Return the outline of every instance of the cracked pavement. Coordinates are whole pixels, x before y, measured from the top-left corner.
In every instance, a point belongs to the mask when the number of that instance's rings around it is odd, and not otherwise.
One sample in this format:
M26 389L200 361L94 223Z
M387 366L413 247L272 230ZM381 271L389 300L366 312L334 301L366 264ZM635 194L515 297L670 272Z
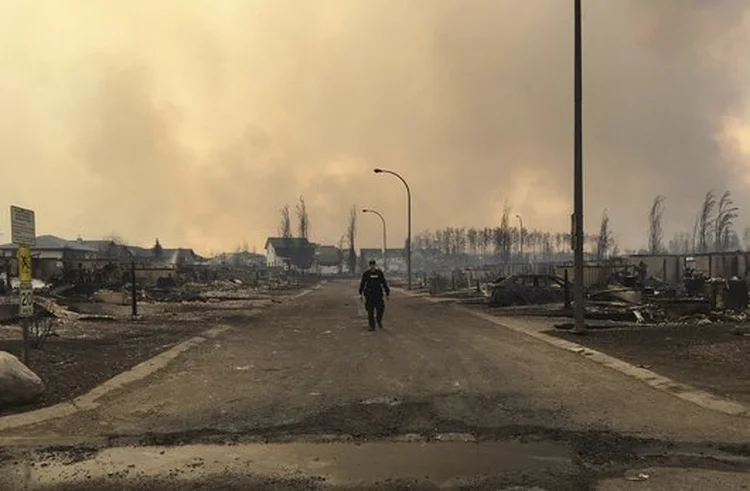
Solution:
M161 489L177 477L166 471L135 472L146 465L141 452L161 447L155 458L171 455L171 466L194 469L191 459L231 444L237 453L253 453L243 468L232 467L215 455L216 469L180 474L198 489L208 489L219 484L227 489L307 489L329 486L391 488L402 486L466 486L470 478L472 488L500 489L499 484L554 489L592 489L637 467L694 467L730 475L750 469L750 425L747 420L703 409L568 352L488 322L449 305L435 304L394 292L387 306L385 331L369 333L354 282L333 281L303 297L268 310L180 356L165 369L108 396L98 408L27 427L4 431L2 437L16 438L17 447L6 447L0 457L8 469L38 477L41 489L56 489L53 482L42 483L41 462L53 455L56 465L79 465L75 473L83 484L66 481L64 489L94 489L98 478L91 465L104 452L129 451L107 465L135 471L101 476L119 480L123 489ZM300 460L294 470L259 462ZM373 454L363 463L349 455L354 447ZM393 454L414 464L394 472ZM524 455L530 458L505 467L499 464ZM478 448L492 456L482 467ZM638 489L658 482L653 476ZM318 461L304 452L318 452ZM427 454L411 455L416 447ZM310 462L328 462L323 468Z

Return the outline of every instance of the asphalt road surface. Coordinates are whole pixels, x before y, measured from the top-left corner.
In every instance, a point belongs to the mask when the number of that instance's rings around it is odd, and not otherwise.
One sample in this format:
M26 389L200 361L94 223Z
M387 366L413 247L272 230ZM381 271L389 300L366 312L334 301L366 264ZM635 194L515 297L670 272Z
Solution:
M365 313L353 282L330 282L317 291L268 311L180 356L162 371L106 397L101 407L36 425L4 431L1 437L17 437L26 447L6 447L0 453L0 489L159 489L310 489L332 487L347 489L432 489L440 486L473 489L668 489L658 486L686 479L680 489L706 489L707 479L724 489L742 489L750 466L750 421L701 408L565 351L483 320L455 306L438 305L394 291L386 310L385 331L368 332ZM693 468L692 474L674 472L681 468Z

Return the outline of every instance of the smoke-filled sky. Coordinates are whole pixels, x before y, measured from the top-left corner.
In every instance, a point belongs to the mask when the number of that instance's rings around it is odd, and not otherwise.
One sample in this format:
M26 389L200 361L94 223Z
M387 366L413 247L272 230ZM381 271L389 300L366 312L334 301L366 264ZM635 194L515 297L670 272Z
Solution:
M280 208L304 195L310 212L312 240L336 244L345 229L350 206L377 208L387 217L391 247L403 244L405 228L405 192L396 178L371 173L376 165L396 170L411 183L414 199L414 229L497 225L505 200L523 217L526 227L567 231L571 212L573 149L573 1L558 0L49 0L1 0L0 5L0 197L0 206L15 204L36 209L38 233L99 238L115 233L134 243L151 244L157 236L166 247L187 246L203 251L233 249L244 241L261 249L267 236L277 234ZM666 236L690 228L705 191L730 189L747 213L736 226L750 225L750 3L746 0L584 0L584 92L586 228L594 231L606 207L621 248L645 245L649 205L656 193L666 195ZM359 217L358 246L379 246L380 224L375 216ZM8 211L0 213L0 241L9 241Z

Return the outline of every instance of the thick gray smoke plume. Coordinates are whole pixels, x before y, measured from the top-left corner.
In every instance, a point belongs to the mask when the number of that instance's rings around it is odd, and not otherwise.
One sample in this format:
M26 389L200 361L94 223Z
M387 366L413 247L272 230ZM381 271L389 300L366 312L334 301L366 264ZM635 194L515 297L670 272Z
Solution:
M352 203L381 210L389 222L393 247L402 244L406 198L398 180L370 172L377 165L400 171L413 186L415 230L448 225L495 225L506 199L529 227L567 230L572 191L572 0L405 0L296 2L273 0L47 2L44 9L21 0L0 3L0 58L6 63L0 81L0 160L3 170L0 195L37 210L40 230L61 235L99 237L113 232L149 244L158 236L165 246L188 245L202 250L231 248L245 240L262 248L264 237L276 233L280 208L305 195L313 225L311 239L336 244L344 231ZM616 237L626 248L645 245L649 203L656 194L666 195L665 234L689 227L708 188L731 189L742 207L748 171L740 145L748 114L749 1L647 0L584 1L585 153L587 228L595 231L603 208L608 208ZM360 245L378 244L379 222L362 216Z

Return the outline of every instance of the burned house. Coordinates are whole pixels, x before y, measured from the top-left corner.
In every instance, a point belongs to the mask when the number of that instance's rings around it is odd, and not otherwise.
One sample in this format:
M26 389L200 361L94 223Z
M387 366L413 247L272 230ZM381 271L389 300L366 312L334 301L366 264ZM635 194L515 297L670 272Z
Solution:
M79 238L76 243L83 246L97 251L97 256L100 261L105 262L120 263L131 262L133 259L133 254L126 245L120 244L112 240L86 240Z
M32 273L34 278L44 280L78 271L90 270L97 259L99 253L97 249L83 245L75 241L70 241L51 235L37 236L35 245L31 248L32 254ZM3 265L3 273L12 277L17 277L17 256L18 246L14 244L2 244L0 248L0 260Z
M283 268L287 270L310 270L314 264L316 250L314 245L309 242L307 238L285 238L273 237L267 239L266 243L264 248L266 252L266 266L273 268Z

